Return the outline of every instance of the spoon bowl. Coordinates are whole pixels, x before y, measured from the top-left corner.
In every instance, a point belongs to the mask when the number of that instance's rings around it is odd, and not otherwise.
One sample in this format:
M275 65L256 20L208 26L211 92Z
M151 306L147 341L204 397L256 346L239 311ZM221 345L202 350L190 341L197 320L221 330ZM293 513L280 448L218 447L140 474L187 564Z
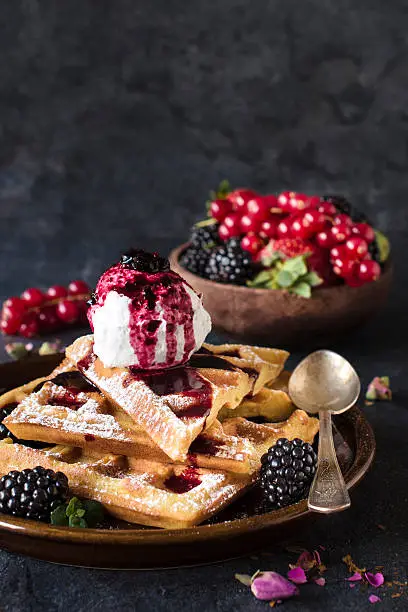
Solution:
M338 354L328 350L319 350L309 355L296 367L289 381L289 393L294 404L311 414L315 414L324 410L328 410L333 413L339 414L349 409L356 403L361 389L358 375L348 361Z
M289 394L294 404L309 413L314 414L319 413L319 437L318 460L315 476L309 492L308 503L309 508L317 512L328 513L340 511L349 508L351 501L337 459L333 440L331 414L339 414L351 408L356 402L359 396L361 388L360 381L353 367L341 356L331 351L325 350L320 350L313 353L303 360L295 369L289 381Z

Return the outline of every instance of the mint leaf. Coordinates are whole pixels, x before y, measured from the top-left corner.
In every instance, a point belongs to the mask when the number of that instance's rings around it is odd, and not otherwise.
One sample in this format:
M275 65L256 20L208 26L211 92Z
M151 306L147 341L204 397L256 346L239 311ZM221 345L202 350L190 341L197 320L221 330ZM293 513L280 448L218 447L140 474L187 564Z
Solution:
M264 286L267 282L271 280L272 276L274 275L274 271L272 270L262 270L256 275L254 279L247 282L247 285L251 287L260 287Z
M283 265L282 270L286 271L292 274L292 276L298 278L301 276L305 275L308 271L303 255L297 256L286 260Z
M383 263L387 260L390 254L391 246L390 248L390 243L387 237L383 233L378 230L375 230L376 240L379 251L380 257L380 262Z
M87 528L88 526L85 520L75 515L71 515L69 518L69 527Z
M51 513L51 523L52 525L63 526L68 526L69 523L67 513L66 515L67 504L63 504L59 506Z
M77 510L82 508L82 506L81 502L77 497L73 497L69 502L67 507L66 510L66 514L68 517L73 516L76 514Z
M323 281L316 272L311 271L303 276L302 275L301 281L305 282L311 286L311 287L315 287L321 285Z
M232 191L231 186L228 180L227 179L223 179L220 183L217 192L217 197L220 198L224 198Z
M83 518L85 515L85 509L81 508L83 509L77 509L76 512L76 516L80 518Z
M85 518L87 523L89 527L93 527L100 523L104 520L104 510L103 506L99 502L92 500L83 500L83 505L85 509Z
M301 281L300 281L290 288L289 291L304 298L310 298L312 294L311 287L308 283Z
M217 222L214 218L210 217L209 218L202 220L194 224L194 227L204 227L213 225L217 223Z
M283 288L287 288L291 287L296 280L296 276L291 272L282 268L278 273L276 279L278 285Z

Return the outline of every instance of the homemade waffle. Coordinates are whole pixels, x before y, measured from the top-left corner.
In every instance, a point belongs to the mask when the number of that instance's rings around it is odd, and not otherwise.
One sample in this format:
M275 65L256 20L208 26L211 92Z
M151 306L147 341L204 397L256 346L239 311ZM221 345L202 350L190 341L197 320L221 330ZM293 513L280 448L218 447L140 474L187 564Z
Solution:
M312 442L318 428L318 421L297 409L286 422L272 425L257 425L242 418L230 419L222 425L224 432L228 431L250 440L255 447L258 459L254 464L251 473L239 475L222 471L168 464L148 460L145 456L129 458L121 455L95 453L86 449L58 445L47 449L37 450L15 443L0 442L0 473L5 474L12 470L20 470L41 465L46 468L64 472L69 480L71 493L101 502L111 514L127 521L145 525L168 528L179 528L188 527L201 523L220 510L244 492L255 481L262 453L280 437L291 439L299 437L308 442Z
M52 380L40 379L9 392L0 398L0 407L9 404L18 404L11 414L2 422L18 439L33 440L55 444L88 448L98 452L119 454L129 456L142 456L163 463L173 462L130 417L96 390L82 391L73 395L69 388L74 372L70 371L68 376L59 376L53 377L61 383L55 385ZM194 456L197 466L210 468L215 465L218 469L241 473L248 473L255 458L254 448L244 440L225 435L220 424L216 420L206 431L195 439L190 447L186 463ZM75 376L86 381L79 372L75 371Z
M110 400L130 416L170 458L176 461L185 460L190 446L194 439L214 422L221 408L232 409L239 405L243 398L257 390L262 379L261 387L277 378L282 370L288 354L284 351L229 345L224 345L225 355L213 354L216 347L206 345L204 351L194 355L186 366L163 372L143 374L128 368L106 368L93 352L93 337L89 335L77 339L66 351L68 359Z
M240 417L253 418L260 417L273 422L281 421L288 418L295 408L288 394L288 384L290 372L285 371L269 386L264 387L253 396L247 396L242 401L235 409L230 409L226 407L222 408L218 416L221 421L227 418L236 417Z

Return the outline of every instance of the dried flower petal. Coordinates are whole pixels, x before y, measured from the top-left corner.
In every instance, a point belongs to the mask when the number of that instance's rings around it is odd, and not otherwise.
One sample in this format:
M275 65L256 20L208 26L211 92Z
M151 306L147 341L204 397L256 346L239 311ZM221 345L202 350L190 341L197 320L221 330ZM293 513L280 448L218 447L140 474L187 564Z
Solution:
M392 392L390 388L390 380L388 376L384 376L382 377L375 377L371 382L368 387L366 394L365 399L370 401L379 400L392 400Z
M23 359L29 355L33 348L33 346L31 343L26 345L21 342L13 342L5 345L5 349L7 353L12 359L17 360Z
M355 572L353 575L345 579L348 581L351 582L361 581L362 580L362 576L359 572Z
M376 603L380 602L382 600L379 597L373 594L369 596L369 602L373 604Z
M252 581L251 590L257 599L264 600L268 600L287 599L299 594L297 587L291 582L276 572L264 572Z
M324 577L320 577L314 580L314 582L319 586L325 586L326 581Z
M313 554L306 550L300 554L300 555L296 563L296 566L301 568L306 571L307 571L314 567L316 563L316 561Z
M251 586L251 581L252 583L251 576L250 576L246 574L235 574L235 578L240 582L246 586Z
M350 573L358 573L362 575L366 572L366 568L359 568L353 561L350 554L348 554L343 557L342 561L346 564L348 569Z
M289 579L296 584L305 584L307 581L307 577L304 569L300 567L295 567L297 568L290 569L287 574L288 579Z
M59 352L61 352L61 340L55 340L55 342L44 342L40 347L38 351L38 352L40 356L47 355L55 354Z
M351 583L349 584L350 588L355 588L356 584L357 583Z
M366 579L370 585L377 588L381 586L384 582L384 577L382 573L378 572L374 574L370 572L366 572L364 575Z

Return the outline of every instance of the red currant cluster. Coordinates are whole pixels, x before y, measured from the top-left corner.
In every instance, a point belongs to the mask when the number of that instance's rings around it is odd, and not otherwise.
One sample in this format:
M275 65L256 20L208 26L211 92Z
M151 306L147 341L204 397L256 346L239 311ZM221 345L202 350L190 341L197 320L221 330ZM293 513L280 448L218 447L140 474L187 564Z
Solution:
M52 286L44 293L37 288L28 288L18 297L10 297L3 304L0 325L1 331L5 334L17 334L29 338L42 333L50 333L68 324L86 322L87 301L90 296L90 290L87 284L79 279L70 283L67 288L59 285Z
M224 199L217 199L210 203L210 215L219 222L218 233L221 240L225 241L237 237L241 237L241 247L252 255L254 260L269 240L287 238L306 240L314 244L315 248L329 252L332 270L350 286L357 287L377 279L381 273L381 266L370 257L369 246L375 239L375 232L368 223L354 222L350 216L339 211L333 203L315 195L309 195L288 191L275 195L262 196L251 190L241 189L230 192Z

